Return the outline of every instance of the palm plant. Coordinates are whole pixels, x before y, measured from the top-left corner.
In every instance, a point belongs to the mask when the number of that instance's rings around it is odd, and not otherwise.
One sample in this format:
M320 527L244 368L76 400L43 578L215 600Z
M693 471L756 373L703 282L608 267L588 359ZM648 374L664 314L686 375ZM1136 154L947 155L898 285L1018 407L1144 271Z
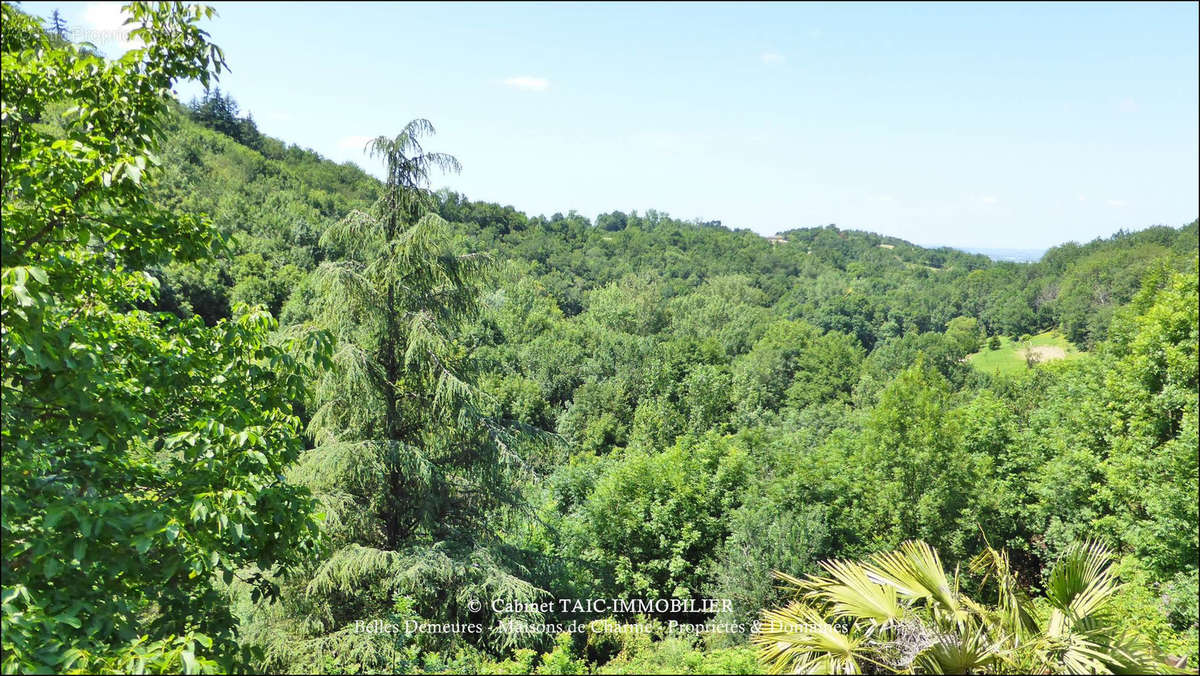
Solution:
M1005 553L989 547L970 563L970 569L996 590L996 602L991 606L973 600L961 591L959 574L947 575L935 549L920 541L908 541L894 551L873 555L865 561L823 561L823 574L800 579L779 572L775 574L795 595L795 600L781 608L765 610L752 640L773 673L1165 673L1169 669L1144 641L1120 630L1107 608L1120 587L1111 568L1112 554L1098 542L1074 545L1052 566L1040 609L1020 590Z

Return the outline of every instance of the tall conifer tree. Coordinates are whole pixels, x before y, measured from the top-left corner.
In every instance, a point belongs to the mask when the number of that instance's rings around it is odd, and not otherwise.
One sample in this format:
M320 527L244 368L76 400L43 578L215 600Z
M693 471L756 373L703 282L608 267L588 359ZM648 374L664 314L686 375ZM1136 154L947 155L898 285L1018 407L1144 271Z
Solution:
M435 130L428 121L417 119L394 138L378 137L367 145L368 152L386 162L387 176L381 197L369 212L354 211L323 234L322 244L339 255L319 267L317 321L337 337L334 365L317 383L314 415L308 428L319 446L304 455L294 473L324 503L331 554L306 574L291 580L286 607L276 610L267 653L271 666L300 668L318 655L367 668L392 668L395 645L354 631L355 621L388 620L397 599L412 599L416 613L440 621L481 619L468 599L529 598L537 591L512 566L486 525L496 509L515 500L510 474L515 458L509 451L510 428L481 414L468 351L458 339L461 327L478 313L478 286L489 256L456 251L447 223L437 213L427 184L433 169L457 171L460 163L450 155L426 152L419 139ZM297 614L309 621L298 634L286 629Z

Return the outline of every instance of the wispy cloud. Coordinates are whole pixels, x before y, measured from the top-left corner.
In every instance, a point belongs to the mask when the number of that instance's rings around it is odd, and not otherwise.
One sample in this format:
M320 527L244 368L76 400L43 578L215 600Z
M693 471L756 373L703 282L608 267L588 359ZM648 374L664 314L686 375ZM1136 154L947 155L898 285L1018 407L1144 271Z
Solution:
M135 25L124 25L129 15L122 11L122 4L118 2L88 2L84 9L82 17L83 27L71 29L72 41L93 43L102 50L114 47L119 51L124 51L142 46L141 40L129 40L129 32Z
M989 195L987 196L982 196L980 199L981 202L985 204L996 204L998 201L998 197Z
M545 91L550 87L550 83L548 79L542 77L526 76L514 76L503 80L502 84L508 87L524 91Z
M1110 199L1105 202L1109 207L1119 208L1127 206L1127 202L1123 200L1118 200Z
M1087 201L1087 197L1083 194L1079 194L1077 198L1079 202L1085 202Z
M760 54L761 61L765 64L770 65L778 64L782 63L786 60L783 54L776 51L766 51Z
M1118 102L1118 110L1123 113L1133 113L1139 111L1139 106L1136 100L1132 98L1125 98Z

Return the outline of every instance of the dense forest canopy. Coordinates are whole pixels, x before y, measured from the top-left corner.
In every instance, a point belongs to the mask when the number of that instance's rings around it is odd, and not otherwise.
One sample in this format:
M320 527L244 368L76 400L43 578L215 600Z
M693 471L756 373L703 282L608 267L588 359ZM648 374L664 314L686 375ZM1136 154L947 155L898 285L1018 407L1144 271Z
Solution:
M1077 672L1160 671L1197 661L1198 542L1197 221L1056 246L1034 263L1013 263L830 225L792 229L774 238L654 212L537 216L430 187L458 165L425 119L398 126L365 149L386 171L384 180L265 135L216 82L225 58L198 26L203 7L131 5L144 47L108 61L5 2L3 6L3 671L176 671L584 673L752 673L773 670ZM564 599L719 601L694 614L669 603L581 614L555 602ZM205 97L183 106L169 92L181 78L212 84ZM772 633L775 620L807 629Z

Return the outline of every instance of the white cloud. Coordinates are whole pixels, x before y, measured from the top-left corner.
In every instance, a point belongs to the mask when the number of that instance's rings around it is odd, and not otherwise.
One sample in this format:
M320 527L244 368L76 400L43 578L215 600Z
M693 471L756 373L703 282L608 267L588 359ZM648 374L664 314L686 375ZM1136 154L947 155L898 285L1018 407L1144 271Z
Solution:
M1118 104L1119 111L1125 113L1133 113L1139 111L1139 106L1135 99L1131 98L1123 98Z
M984 196L980 198L981 202L985 204L995 204L998 202L998 198L995 196Z
M1106 201L1108 206L1118 208L1127 206L1127 202L1123 200L1115 200L1111 199Z
M120 29L124 27L124 22L129 16L122 11L122 2L88 2L84 9L82 20L91 28L102 30Z
M783 63L786 59L782 54L776 51L766 51L761 54L760 57L763 63L769 65Z
M544 91L548 89L550 85L549 80L541 77L527 76L516 76L505 79L502 83L506 86L525 91Z
M349 151L362 151L367 143L374 137L354 135L341 138L337 143L338 150Z
M1081 202L1085 202L1087 201L1087 197L1083 194L1079 194L1078 197L1078 201Z
M88 2L84 9L82 19L83 27L71 28L71 40L78 42L91 42L104 51L115 50L121 52L143 46L140 40L129 40L129 32L135 25L124 25L129 15L122 11L122 2Z

